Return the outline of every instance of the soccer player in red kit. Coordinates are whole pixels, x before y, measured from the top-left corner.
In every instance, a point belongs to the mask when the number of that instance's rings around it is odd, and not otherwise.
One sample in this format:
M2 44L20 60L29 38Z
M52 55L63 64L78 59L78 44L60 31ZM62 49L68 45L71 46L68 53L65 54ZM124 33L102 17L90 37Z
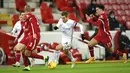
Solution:
M85 62L88 63L92 63L90 62L94 61L94 53L93 46L94 46L99 43L102 43L105 47L106 48L111 52L111 53L116 54L123 57L124 61L125 64L127 61L127 59L126 54L112 48L112 41L111 43L112 38L110 33L109 30L109 25L107 15L104 11L104 5L100 4L96 6L96 11L99 16L98 20L95 22L86 14L86 19L87 17L88 22L98 27L98 34L91 40L90 41L88 44L89 49L91 57L92 58L88 58L90 59Z
M24 35L23 39L19 42L24 45L24 48L20 49L22 50L22 53L24 61L25 68L23 69L26 71L30 71L30 69L28 61L28 57L42 59L46 61L44 62L47 62L49 58L48 56L42 56L37 54L37 51L36 46L38 45L40 38L40 30L38 20L30 11L30 8L32 8L28 5L26 5L25 7L25 11L24 15L25 13L24 17L23 15L24 21L21 22L22 26L22 29L19 36L17 37L18 39L23 32L24 34Z

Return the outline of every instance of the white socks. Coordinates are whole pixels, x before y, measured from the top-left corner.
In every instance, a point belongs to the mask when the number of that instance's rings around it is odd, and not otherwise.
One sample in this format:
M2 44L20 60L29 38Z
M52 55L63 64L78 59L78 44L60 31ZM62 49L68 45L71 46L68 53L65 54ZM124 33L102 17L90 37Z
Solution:
M59 61L60 51L55 51L55 61L58 65Z

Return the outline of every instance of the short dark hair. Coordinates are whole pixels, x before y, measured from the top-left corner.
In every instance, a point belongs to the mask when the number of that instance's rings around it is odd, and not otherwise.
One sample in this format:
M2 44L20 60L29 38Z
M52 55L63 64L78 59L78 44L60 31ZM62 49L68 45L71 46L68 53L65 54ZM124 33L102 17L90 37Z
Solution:
M96 2L97 0L91 0L91 3L94 1Z
M114 14L114 11L112 10L108 13L110 14Z
M105 8L103 4L98 4L95 6L103 10L105 9L103 8Z
M60 14L63 16L67 16L66 17L68 16L68 12L64 11Z

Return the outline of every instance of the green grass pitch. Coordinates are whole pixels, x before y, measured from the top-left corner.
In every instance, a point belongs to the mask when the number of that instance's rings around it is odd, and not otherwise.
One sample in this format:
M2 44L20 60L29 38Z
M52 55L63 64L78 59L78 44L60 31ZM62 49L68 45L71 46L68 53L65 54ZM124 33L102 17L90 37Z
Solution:
M17 68L10 66L0 66L0 73L130 73L130 62L125 63L125 64L121 62L93 62L95 63L87 64L75 64L77 65L73 68L72 69L70 64L68 65L59 65L55 68L57 69L49 69L43 65L44 66L40 65L41 66L37 65L32 67L31 70L31 71L26 72L21 69L25 68L22 66L18 68Z

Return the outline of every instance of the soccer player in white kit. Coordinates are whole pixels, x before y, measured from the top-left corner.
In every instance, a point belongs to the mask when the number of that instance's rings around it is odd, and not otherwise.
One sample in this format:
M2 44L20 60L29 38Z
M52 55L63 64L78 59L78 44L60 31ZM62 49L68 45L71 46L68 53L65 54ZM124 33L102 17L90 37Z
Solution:
M12 36L17 37L19 34L21 30L21 24L20 20L18 21L17 21L12 30L11 33ZM18 40L18 43L22 38L21 36Z
M80 28L80 31L82 35L82 37L81 35L82 39L84 39L83 35L84 37L83 32L84 34L83 30L83 26L80 24L68 18L68 12L63 12L61 13L61 17L58 22L58 23L54 28L55 30L60 29L62 33L62 40L61 45L60 43L57 47L56 45L56 50L55 54L56 58L55 56L55 62L58 64L60 52L59 50L63 49L68 57L69 57L72 62L71 68L73 68L75 65L75 60L71 53L68 49L72 46L73 34L73 29L76 25L77 26Z

